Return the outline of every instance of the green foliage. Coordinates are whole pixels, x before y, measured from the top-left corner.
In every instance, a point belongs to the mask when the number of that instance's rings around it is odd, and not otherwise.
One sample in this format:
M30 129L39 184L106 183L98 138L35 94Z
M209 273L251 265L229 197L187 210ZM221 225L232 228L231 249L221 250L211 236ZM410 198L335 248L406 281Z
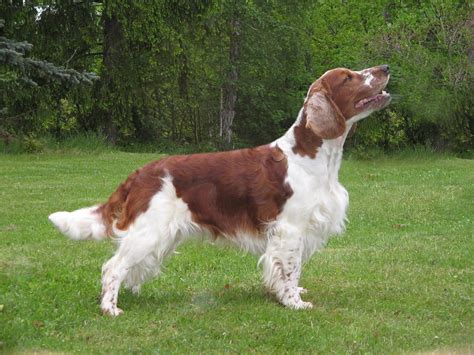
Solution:
M49 62L25 57L25 54L31 50L32 46L29 42L17 42L0 36L0 63L16 69L19 75L11 72L2 73L1 80L7 82L15 79L19 79L30 85L37 86L39 80L43 80L47 82L54 80L63 83L73 85L77 85L83 82L90 84L98 77L93 73L80 73L73 69L67 69L59 67Z
M386 149L400 149L406 147L408 144L408 138L406 134L407 129L407 119L391 108L389 108L382 112L378 113L374 119L369 120L363 124L359 124L354 135L349 138L349 144L357 151L365 151L369 147L380 147Z
M5 19L0 48L0 62L8 63L8 70L1 70L0 127L14 135L50 133L58 138L81 132L96 132L106 135L110 142L135 149L145 145L184 147L192 145L215 149L218 145L223 88L227 82L231 63L229 59L230 35L229 25L234 18L240 22L239 55L234 64L238 73L236 113L233 127L235 147L267 143L285 131L295 119L309 84L328 69L341 66L357 69L385 63L389 63L393 74L388 90L395 96L390 111L372 117L361 124L351 147L362 149L377 147L387 150L419 145L464 152L474 148L473 89L473 54L472 6L468 1L438 0L430 2L381 0L366 2L354 1L211 1L207 0L135 2L120 0L106 0L102 2L48 2L41 5L41 15L31 3L2 3L0 9ZM61 79L82 81L73 73L92 72L101 76L92 86L72 86ZM25 54L45 60L39 64ZM48 63L58 63L59 73ZM39 83L39 87L30 86L31 81Z
M396 69L392 89L401 97L396 102L398 111L408 120L406 132L412 143L428 144L438 148L448 147L463 150L472 146L473 100L472 94L474 75L474 64L468 53L473 51L473 31L469 24L471 13L467 2L451 1L420 2L420 6L402 6L391 10L394 15L390 25L378 37L371 47L370 53L374 55L383 54ZM425 134L427 127L431 127L431 134Z
M23 137L23 141L22 144L26 153L37 153L41 152L44 148L42 142L38 139L35 137L31 135Z
M54 10L61 10L69 6L58 7L52 6L47 7L39 16L32 5L17 5L1 4L0 8L6 16L6 20L0 24L0 33L5 32L8 37L21 37L15 40L0 36L0 87L1 91L0 102L2 109L0 113L0 128L16 135L27 137L24 146L35 150L33 142L29 137L53 132L58 138L72 129L79 128L71 120L71 112L66 113L64 104L69 96L87 89L82 88L84 83L90 85L98 78L95 73L87 71L80 72L74 69L68 68L73 56L59 66L45 60L41 60L28 56L36 54L60 62L60 58L50 53L58 53L58 47L65 48L62 41L71 40L71 36L63 37L78 31L72 29L68 32L63 33L59 31L62 36L59 41L54 42L54 38L48 33L41 37L42 29L46 22L50 21L51 15L64 17L65 13L61 11L56 14ZM41 42L35 41L35 46L25 40L25 36L34 40L40 36ZM53 28L58 29L58 23L49 22L47 28ZM50 50L45 50L45 43L52 43ZM82 99L77 103L83 105L87 102ZM36 43L41 50L35 52ZM64 22L73 25L69 20Z
M56 65L47 61L26 57L32 51L33 45L25 41L17 41L0 36L0 63L2 66L2 72L0 72L0 81L5 82L9 82L15 80L20 80L30 85L34 86L55 81L68 85L78 85L82 83L92 84L92 81L97 79L97 75L92 72L85 72L81 73L75 70ZM51 11L52 7L48 7L42 14L39 24L43 24L48 19L48 15ZM0 19L0 30L5 27L5 19ZM49 24L55 29L54 24Z
M106 152L113 150L107 141L106 136L91 132L87 133L75 134L69 137L67 137L59 142L55 141L52 137L48 137L47 141L48 143L48 150L60 151L64 151L69 153L73 152L80 153L85 152L89 154L93 153L96 154Z

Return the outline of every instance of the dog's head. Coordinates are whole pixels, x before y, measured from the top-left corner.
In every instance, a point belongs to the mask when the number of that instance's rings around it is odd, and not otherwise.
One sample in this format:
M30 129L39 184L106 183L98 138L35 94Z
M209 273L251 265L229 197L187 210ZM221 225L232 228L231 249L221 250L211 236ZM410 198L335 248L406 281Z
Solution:
M316 134L323 139L332 139L342 135L345 131L347 121L354 122L366 117L375 111L386 107L391 101L390 95L383 91L389 80L390 74L388 65L381 65L359 71L354 71L343 68L339 68L328 71L315 82L311 86L304 104L304 112L306 116L306 125Z

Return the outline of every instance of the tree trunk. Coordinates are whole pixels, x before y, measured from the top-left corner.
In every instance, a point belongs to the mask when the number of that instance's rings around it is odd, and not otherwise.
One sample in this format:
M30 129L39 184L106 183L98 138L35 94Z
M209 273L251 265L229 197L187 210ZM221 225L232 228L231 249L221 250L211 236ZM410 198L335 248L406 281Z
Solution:
M103 13L104 19L104 25L103 29L104 40L103 61L105 68L105 73L103 73L103 84L110 90L112 90L108 93L113 95L114 85L113 80L115 68L119 65L120 58L116 58L120 55L120 47L122 39L122 34L119 21L117 19L114 13L109 14L108 7L108 1L106 1ZM118 138L118 133L116 123L115 125L113 114L109 110L105 112L104 123L105 133L110 143L115 144Z
M184 46L181 40L179 41L182 51L179 57L180 64L180 74L178 79L179 83L179 90L180 96L184 103L184 115L183 121L190 123L193 130L193 137L194 143L198 143L197 138L197 134L194 115L190 101L189 94L189 70L188 59L186 51Z
M239 56L240 24L239 20L234 17L230 22L230 32L229 55L229 59L230 69L228 73L226 81L221 89L220 125L220 141L221 149L232 149L232 127L235 114L235 106L237 98L237 83L238 77L237 64Z

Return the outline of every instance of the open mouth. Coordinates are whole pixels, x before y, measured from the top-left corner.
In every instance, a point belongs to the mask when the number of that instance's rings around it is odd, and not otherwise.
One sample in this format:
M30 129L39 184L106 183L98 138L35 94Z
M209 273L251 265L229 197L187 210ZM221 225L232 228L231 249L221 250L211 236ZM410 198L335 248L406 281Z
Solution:
M391 99L391 95L383 90L381 92L373 96L365 98L357 102L355 105L356 108L368 108L369 106L372 108L381 108L387 106Z

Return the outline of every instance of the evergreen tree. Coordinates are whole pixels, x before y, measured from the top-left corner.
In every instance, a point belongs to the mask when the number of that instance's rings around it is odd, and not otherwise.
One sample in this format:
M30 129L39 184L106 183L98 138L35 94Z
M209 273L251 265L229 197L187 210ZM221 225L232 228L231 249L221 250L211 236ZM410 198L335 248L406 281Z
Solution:
M2 70L0 74L0 81L21 80L30 85L37 86L54 80L66 85L78 85L82 83L92 84L92 81L98 78L96 74L91 72L79 72L73 69L68 69L43 60L28 57L28 53L32 50L33 45L25 41L20 42L0 36L0 63L2 66ZM0 20L0 29L4 27L4 20Z

